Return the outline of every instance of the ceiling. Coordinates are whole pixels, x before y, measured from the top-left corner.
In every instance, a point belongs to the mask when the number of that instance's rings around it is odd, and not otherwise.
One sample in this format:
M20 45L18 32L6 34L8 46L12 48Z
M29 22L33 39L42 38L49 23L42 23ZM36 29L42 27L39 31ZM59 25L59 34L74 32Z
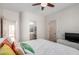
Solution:
M19 12L26 11L32 12L38 14L48 15L48 14L57 12L61 10L70 6L74 5L74 3L52 3L56 6L54 8L48 7L46 7L42 12L41 7L40 5L36 6L32 6L32 3L2 3L1 2L0 7L11 10Z

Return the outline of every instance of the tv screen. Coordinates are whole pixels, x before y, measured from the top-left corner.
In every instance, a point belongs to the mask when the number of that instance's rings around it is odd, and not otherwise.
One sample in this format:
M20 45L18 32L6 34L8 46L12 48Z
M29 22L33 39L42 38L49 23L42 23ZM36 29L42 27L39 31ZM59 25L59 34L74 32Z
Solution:
M73 42L79 43L79 33L65 33L65 40L67 40Z

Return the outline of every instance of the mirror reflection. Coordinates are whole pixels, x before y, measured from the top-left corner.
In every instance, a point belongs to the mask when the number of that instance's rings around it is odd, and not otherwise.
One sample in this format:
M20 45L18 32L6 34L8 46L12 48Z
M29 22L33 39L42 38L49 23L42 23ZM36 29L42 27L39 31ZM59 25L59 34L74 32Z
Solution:
M37 29L36 22L35 21L31 21L30 24L30 40L37 39Z

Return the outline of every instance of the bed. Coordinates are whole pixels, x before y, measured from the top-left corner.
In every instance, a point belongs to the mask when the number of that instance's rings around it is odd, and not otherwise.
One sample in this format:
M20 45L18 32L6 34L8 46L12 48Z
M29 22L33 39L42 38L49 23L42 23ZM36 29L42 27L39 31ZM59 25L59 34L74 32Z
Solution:
M34 55L79 55L79 51L77 49L70 47L57 43L53 42L43 39L39 39L35 40L32 40L24 42L21 43L27 43L28 44L34 49L35 53Z

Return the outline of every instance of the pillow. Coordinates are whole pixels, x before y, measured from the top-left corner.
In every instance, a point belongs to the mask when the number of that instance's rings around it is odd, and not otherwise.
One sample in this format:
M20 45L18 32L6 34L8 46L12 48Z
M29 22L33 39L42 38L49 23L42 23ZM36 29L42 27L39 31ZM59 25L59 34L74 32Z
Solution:
M15 52L6 44L4 44L0 49L0 55L15 55Z
M15 45L14 41L13 43L8 39L10 38L5 38L1 40L3 41L0 43L0 47L1 47L5 44L9 46L15 53L17 55L23 55L24 53L24 51L22 51L22 48L18 48L17 45Z
M13 42L10 38L6 37L6 38L0 38L0 44L6 39L12 44Z
M26 55L27 53L30 54L31 53L32 54L36 53L35 52L31 46L25 43L21 43L21 46L25 53Z
M17 56L18 55L24 55L24 54L21 49L20 50L19 48L15 50Z
M0 38L0 49L3 45L3 41L7 38Z
M24 55L24 53L21 49L16 46L14 42L13 41L12 47L13 51L17 54L15 55Z
M0 47L4 46L2 45L5 44L6 44L10 46L11 48L11 43L8 38L0 38Z
M6 44L11 48L12 48L12 45L7 38L1 43L3 44L1 45Z

